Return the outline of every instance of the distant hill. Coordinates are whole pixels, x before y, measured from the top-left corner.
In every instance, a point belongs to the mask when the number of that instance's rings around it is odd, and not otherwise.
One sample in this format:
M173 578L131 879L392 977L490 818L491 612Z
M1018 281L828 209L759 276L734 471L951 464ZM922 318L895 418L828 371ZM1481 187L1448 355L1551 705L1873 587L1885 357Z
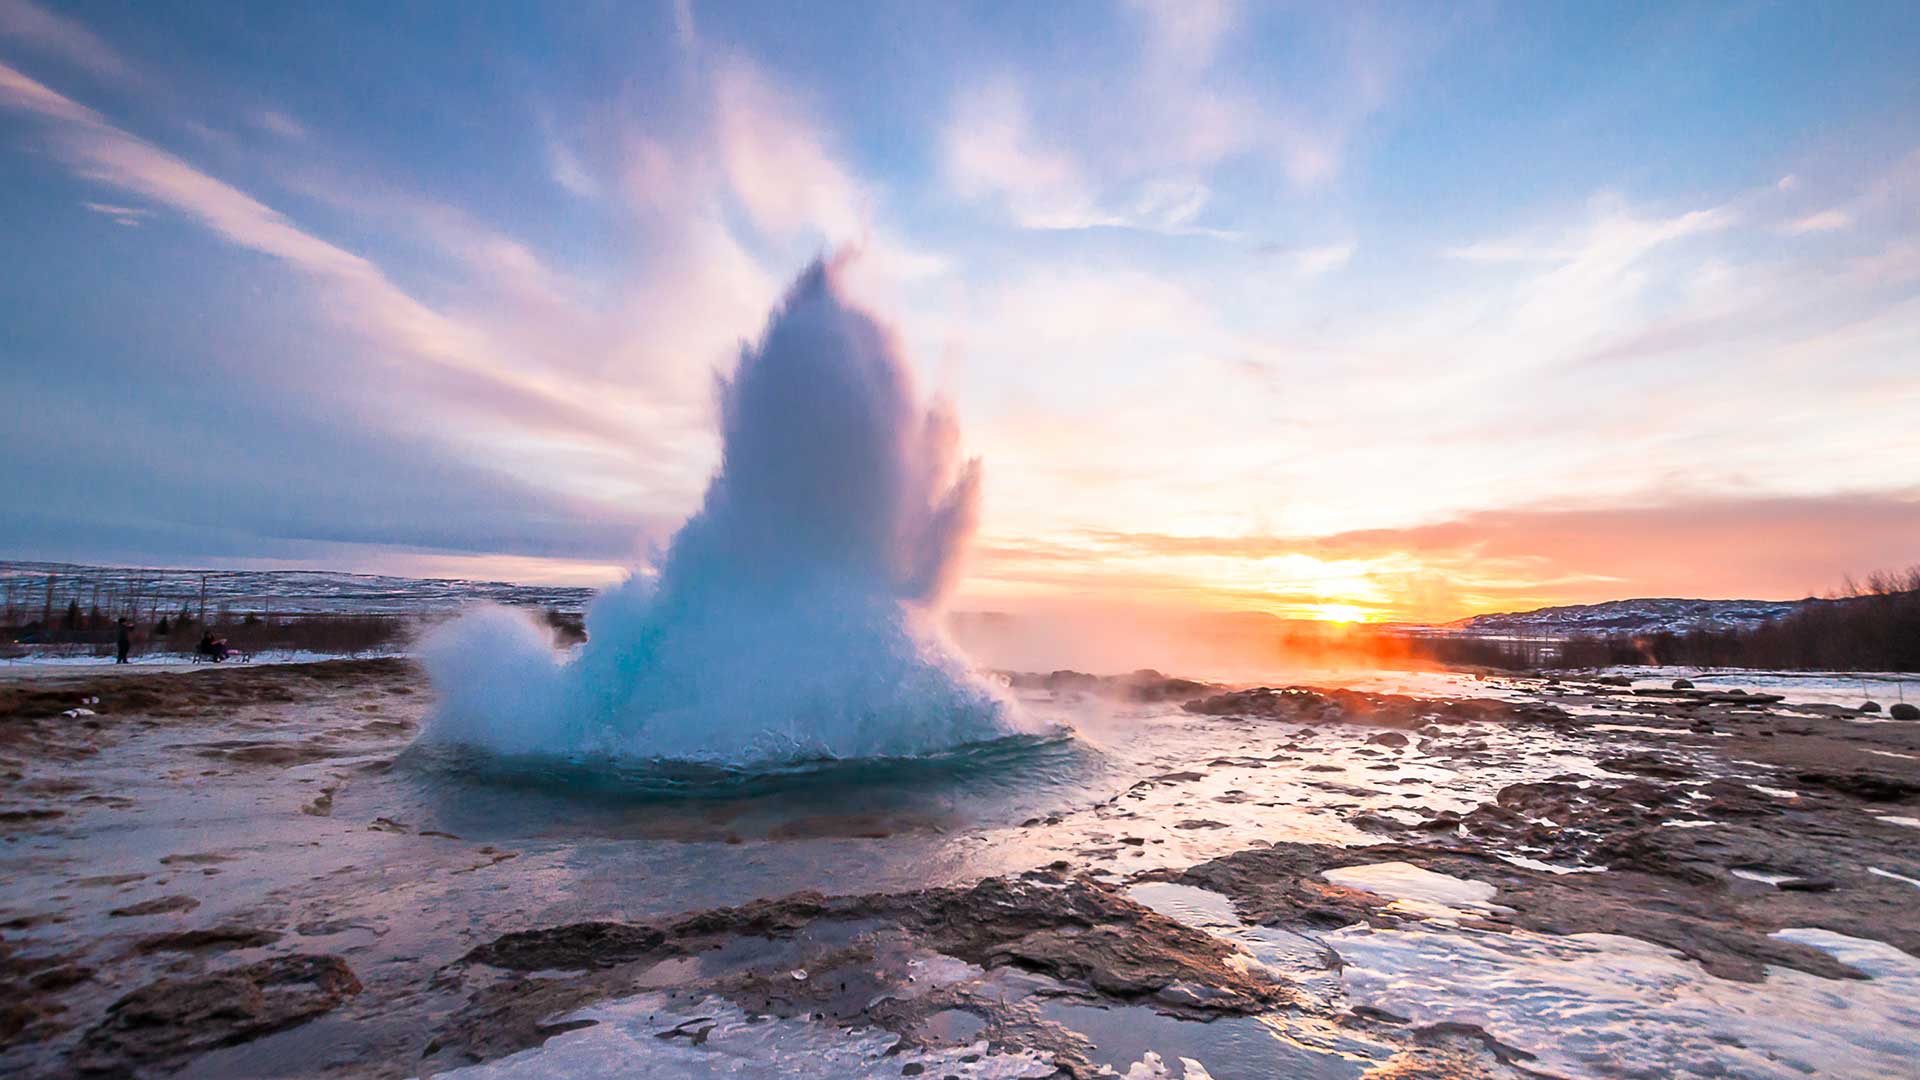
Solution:
M1547 636L1631 634L1748 629L1790 613L1813 601L1723 600L1665 598L1635 598L1591 604L1548 607L1522 612L1479 615L1444 624L1446 629L1475 634L1518 634Z

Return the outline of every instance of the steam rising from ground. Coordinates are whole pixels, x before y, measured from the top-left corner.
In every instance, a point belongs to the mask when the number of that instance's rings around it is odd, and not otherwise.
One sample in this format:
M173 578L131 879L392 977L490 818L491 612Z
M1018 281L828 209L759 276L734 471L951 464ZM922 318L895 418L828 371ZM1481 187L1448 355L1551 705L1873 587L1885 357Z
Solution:
M978 461L959 462L955 421L945 409L920 405L898 342L887 329L846 299L831 263L805 270L721 391L723 460L700 509L676 534L656 578L635 575L597 599L587 617L589 641L573 661L559 660L546 629L522 613L499 607L472 612L429 637L422 654L442 701L423 738L501 752L687 760L749 765L809 758L913 755L1013 733L1020 725L1009 704L948 646L935 625L975 522L979 489Z

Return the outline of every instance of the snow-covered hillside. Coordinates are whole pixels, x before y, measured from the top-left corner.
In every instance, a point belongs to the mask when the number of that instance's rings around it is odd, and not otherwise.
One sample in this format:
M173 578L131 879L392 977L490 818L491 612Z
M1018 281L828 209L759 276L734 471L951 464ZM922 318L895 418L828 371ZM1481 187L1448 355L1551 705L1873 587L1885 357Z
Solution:
M1810 601L1720 600L1664 598L1637 598L1582 605L1550 607L1523 612L1474 616L1447 624L1449 629L1478 634L1521 634L1551 636L1590 634L1681 632L1699 629L1719 630L1746 629L1784 615Z

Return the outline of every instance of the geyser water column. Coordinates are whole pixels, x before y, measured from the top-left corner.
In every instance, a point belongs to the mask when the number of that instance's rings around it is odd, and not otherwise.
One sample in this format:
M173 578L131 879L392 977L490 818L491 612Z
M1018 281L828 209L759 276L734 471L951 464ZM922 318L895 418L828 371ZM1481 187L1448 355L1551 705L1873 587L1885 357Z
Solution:
M720 391L723 456L700 509L675 535L655 577L636 574L596 599L587 616L589 640L572 661L561 661L546 629L524 614L498 607L468 613L428 637L421 653L441 699L421 738L510 754L695 761L748 767L809 759L916 755L1017 733L1025 727L1010 703L945 642L936 618L976 521L980 479L978 463L957 458L957 426L948 410L922 406L896 337L844 295L838 262L821 261L804 271Z

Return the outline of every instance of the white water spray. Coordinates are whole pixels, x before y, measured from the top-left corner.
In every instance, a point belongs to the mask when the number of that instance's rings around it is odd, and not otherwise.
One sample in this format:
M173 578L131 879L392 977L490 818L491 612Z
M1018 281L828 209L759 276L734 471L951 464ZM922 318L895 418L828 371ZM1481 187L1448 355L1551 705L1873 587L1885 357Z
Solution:
M805 759L917 755L1014 733L1024 727L1007 700L977 677L937 631L936 616L977 518L979 462L957 460L957 425L946 409L921 407L897 339L842 293L838 263L818 262L803 273L721 390L723 458L700 509L676 534L655 579L635 575L598 597L587 615L588 642L572 662L560 661L545 629L520 612L498 607L472 612L428 637L422 657L442 700L422 738L504 753L684 760L747 766Z

